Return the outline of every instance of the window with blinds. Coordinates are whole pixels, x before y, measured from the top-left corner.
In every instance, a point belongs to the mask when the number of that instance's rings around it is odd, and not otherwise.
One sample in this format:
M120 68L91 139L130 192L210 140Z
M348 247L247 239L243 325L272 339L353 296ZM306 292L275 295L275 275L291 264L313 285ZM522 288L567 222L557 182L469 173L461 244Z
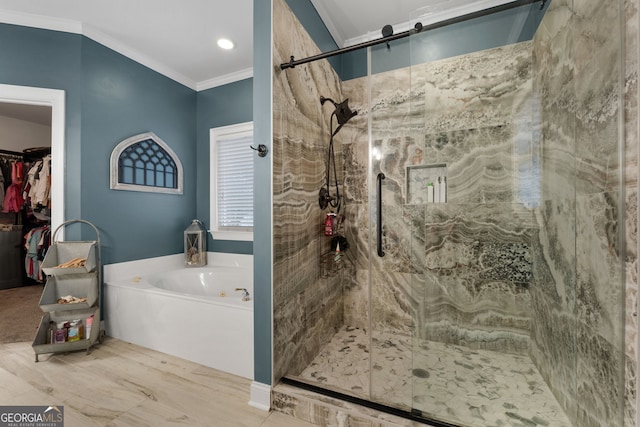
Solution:
M210 164L211 190L211 220L213 237L226 240L253 240L253 160L254 154L250 147L253 143L253 129L252 122L211 129L210 136L210 146L211 160Z

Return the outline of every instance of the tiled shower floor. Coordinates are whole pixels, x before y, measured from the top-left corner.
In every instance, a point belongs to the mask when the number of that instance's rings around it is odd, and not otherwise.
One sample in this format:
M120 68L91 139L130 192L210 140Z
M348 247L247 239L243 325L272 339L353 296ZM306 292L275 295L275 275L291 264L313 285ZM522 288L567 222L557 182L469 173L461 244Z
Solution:
M426 417L470 427L505 426L549 426L558 427L571 425L530 359L526 357L483 350L472 350L462 347L429 341L421 344L418 351L412 356L411 339L391 334L373 334L373 351L369 353L369 338L362 329L346 327L339 331L298 379L320 385L368 399L370 383L368 372L372 371L372 400L406 410L419 409Z

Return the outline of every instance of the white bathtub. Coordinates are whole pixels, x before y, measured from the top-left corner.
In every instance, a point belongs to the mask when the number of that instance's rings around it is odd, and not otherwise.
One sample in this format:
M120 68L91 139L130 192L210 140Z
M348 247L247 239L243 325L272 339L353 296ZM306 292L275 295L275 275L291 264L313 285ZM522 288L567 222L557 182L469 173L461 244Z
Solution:
M209 253L209 266L201 268L182 268L182 255L105 266L104 303L106 335L176 356L253 380L253 300L243 301L241 292L235 288L246 288L252 297L253 268L251 256L235 255L213 256Z
M246 289L251 295L252 289L252 271L237 267L221 266L212 266L210 267L186 268L152 274L139 278L149 283L152 287L174 293L179 297L210 301L225 305L229 305L252 311L251 299L243 300L241 290Z

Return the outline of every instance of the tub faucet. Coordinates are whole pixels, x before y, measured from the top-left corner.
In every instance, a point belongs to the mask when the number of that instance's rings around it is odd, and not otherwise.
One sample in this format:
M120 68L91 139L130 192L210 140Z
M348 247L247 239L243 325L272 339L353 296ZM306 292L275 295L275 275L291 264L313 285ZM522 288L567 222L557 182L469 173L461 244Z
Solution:
M234 289L237 291L241 291L242 293L242 301L249 301L250 299L250 295L247 289L245 288L238 288Z

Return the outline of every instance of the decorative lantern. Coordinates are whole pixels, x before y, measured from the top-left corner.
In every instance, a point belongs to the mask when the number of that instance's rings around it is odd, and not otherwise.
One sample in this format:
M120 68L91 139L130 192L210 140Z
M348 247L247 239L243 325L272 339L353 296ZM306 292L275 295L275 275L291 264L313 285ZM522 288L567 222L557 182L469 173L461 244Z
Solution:
M207 238L207 231L201 221L197 219L194 219L189 227L184 232L184 239L185 261L187 267L196 267L205 266L207 263L206 242Z

